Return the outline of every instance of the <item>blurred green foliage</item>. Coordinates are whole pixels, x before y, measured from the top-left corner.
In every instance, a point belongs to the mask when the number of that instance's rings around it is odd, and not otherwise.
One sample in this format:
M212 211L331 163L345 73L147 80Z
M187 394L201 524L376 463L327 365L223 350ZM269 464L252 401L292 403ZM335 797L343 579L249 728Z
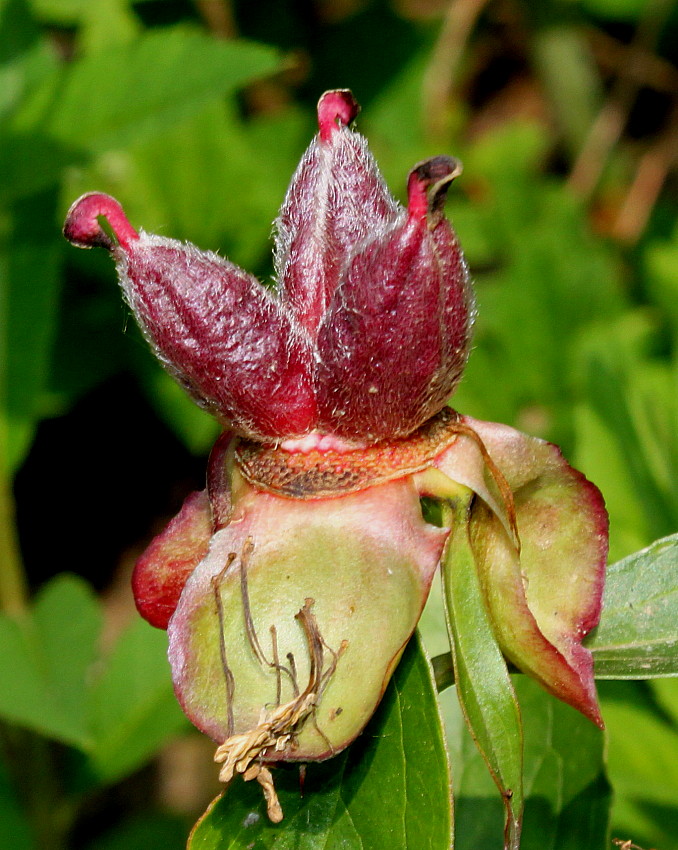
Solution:
M94 189L115 194L136 226L210 247L271 281L269 231L292 171L314 129L314 102L325 87L351 87L364 105L360 123L392 189L402 197L408 168L431 153L460 155L466 168L447 205L475 277L479 307L474 352L454 405L468 415L507 423L555 442L603 491L611 515L611 560L617 560L678 529L678 234L675 161L661 152L676 149L678 10L667 0L498 0L489 3L345 0L238 2L223 0L0 0L0 606L0 715L3 719L0 767L0 832L17 849L183 847L187 825L183 813L117 806L117 816L97 819L97 801L117 788L186 725L174 701L164 659L165 635L133 625L104 653L100 638L105 606L81 579L63 576L43 589L29 609L13 519L12 480L30 464L40 423L69 414L118 375L142 390L149 407L192 455L204 454L215 436L215 425L185 398L147 353L121 306L110 261L99 253L72 250L59 236L66 209L79 194ZM678 849L678 685L662 678L651 683L600 683L608 735L607 775L615 790L611 835L663 850ZM526 847L603 847L609 796L600 734L522 680L518 685L526 724ZM444 699L458 802L458 848L500 846L501 803L446 695ZM94 434L79 447L92 474L81 489L83 499L97 499L97 453L107 451ZM597 123L607 114L622 116L616 135L595 136ZM74 549L79 546L78 504L71 504L66 520ZM476 13L465 38L449 39L450 25ZM101 548L111 546L116 530L100 516ZM52 552L54 572L69 569L69 550ZM663 176L655 191L643 182L644 166ZM567 833L567 824L592 823L586 839ZM136 411L132 408L122 442L135 440ZM28 488L38 492L50 478L44 466ZM87 551L95 578L99 552ZM667 572L678 569L673 556L661 564ZM424 623L431 643L436 628Z

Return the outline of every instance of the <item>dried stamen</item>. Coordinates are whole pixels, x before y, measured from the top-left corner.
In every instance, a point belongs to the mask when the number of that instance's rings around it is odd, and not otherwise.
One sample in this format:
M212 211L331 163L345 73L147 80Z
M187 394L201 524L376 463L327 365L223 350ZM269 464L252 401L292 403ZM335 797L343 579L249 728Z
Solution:
M281 699L281 690L282 686L281 673L281 667L279 661L277 638L277 631L275 625L271 625L270 628L271 640L273 656L273 663L276 673L276 705L280 705Z
M224 615L220 587L224 577L236 557L235 553L230 553L225 565L218 575L212 577L211 582L215 598L219 631L219 644L221 663L226 685L227 719L227 729L229 737L234 733L234 721L233 704L235 689L235 682L233 674L228 664L226 650L224 632Z
M297 681L297 677L296 664L293 653L288 652L286 656L289 664L292 677L294 691L293 692L295 697L299 696L299 691Z
M277 658L277 647L274 647L274 660L269 662L262 649L256 631L251 613L247 575L247 564L254 549L253 540L248 536L240 560L240 578L241 594L246 635L251 648L260 664L275 670L279 679L281 671L290 678L296 693L298 689L295 677L290 669L278 663ZM278 695L277 704L280 704L280 695Z
M267 807L267 814L272 823L278 823L282 821L283 817L283 812L275 789L271 771L266 767L260 764L254 764L247 770L243 776L245 782L255 778L262 788Z
M223 765L219 774L220 781L228 784L236 773L242 774L245 780L256 778L262 786L267 803L269 817L274 823L282 819L282 814L269 770L260 763L271 750L279 752L292 745L301 726L309 716L314 716L315 709L342 653L348 645L344 640L337 652L330 650L333 658L328 671L323 671L325 643L312 611L313 599L306 599L304 606L295 616L304 631L309 652L310 664L309 680L303 692L284 705L278 705L273 711L263 708L258 725L244 733L229 736L215 751L214 761ZM316 728L332 750L331 745L316 723Z

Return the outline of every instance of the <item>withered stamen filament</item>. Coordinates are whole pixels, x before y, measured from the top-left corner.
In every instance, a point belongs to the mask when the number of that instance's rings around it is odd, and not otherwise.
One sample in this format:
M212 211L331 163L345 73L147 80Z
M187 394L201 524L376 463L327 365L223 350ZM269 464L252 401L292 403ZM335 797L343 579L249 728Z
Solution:
M237 556L233 553L229 553L226 564L217 576L212 577L211 582L215 599L219 630L219 644L221 663L224 674L226 689L227 713L227 728L229 737L234 733L234 721L233 702L235 690L235 680L227 661L224 631L224 615L220 587L225 574Z

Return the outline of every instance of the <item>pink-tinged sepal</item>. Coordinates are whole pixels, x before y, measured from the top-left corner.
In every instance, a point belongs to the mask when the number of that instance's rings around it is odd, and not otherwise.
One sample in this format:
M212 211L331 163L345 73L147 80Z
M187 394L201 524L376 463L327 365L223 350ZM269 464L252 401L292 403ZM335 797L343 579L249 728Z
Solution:
M596 487L566 462L556 446L505 426L462 417L463 423L473 429L512 490L514 514L521 546L516 547L503 499L475 440L463 435L437 459L436 465L447 477L478 492L471 513L470 536L483 591L499 645L515 666L537 679L551 693L581 711L595 723L602 726L594 681L592 655L580 642L599 621L608 545L608 519L602 496Z
M186 499L179 513L160 534L156 536L136 563L132 579L133 594L138 611L150 624L158 628L165 629L177 605L185 584L189 576L207 554L213 531L213 523L207 491L191 493Z
M375 709L422 611L447 534L423 521L413 481L404 479L333 499L299 501L261 492L234 475L234 506L231 522L212 537L208 554L188 580L169 626L170 656L176 693L189 719L226 749L238 747L244 761L306 761L326 758L341 750L360 733Z
M349 261L317 336L319 355L318 405L321 428L351 439L381 440L409 434L442 408L459 381L467 359L474 311L468 272L457 240L443 212L447 187L460 171L459 162L448 157L437 157L417 165L408 180L409 204L388 230L375 233L370 241L358 246Z
M201 406L241 434L266 441L305 433L312 427L316 416L313 388L313 352L311 343L287 309L251 275L211 252L203 252L188 243L135 231L125 217L119 204L109 196L93 194L81 197L70 209L63 232L80 248L102 245L112 251L125 297L147 339L167 369ZM97 221L99 216L106 217L118 243L114 245Z
M398 217L399 206L390 194L367 147L365 139L348 127L360 108L351 93L345 90L325 92L318 104L319 133L306 151L293 177L276 224L275 266L282 297L291 308L300 324L314 336L331 299L349 256L362 241L388 228Z
M230 466L236 441L232 433L227 431L220 435L211 451L208 465L207 488L203 491L191 493L185 500L180 511L169 523L163 531L154 538L136 562L132 578L132 587L138 612L153 626L165 629L177 605L187 579L207 554L211 538L215 532L227 524L231 513Z

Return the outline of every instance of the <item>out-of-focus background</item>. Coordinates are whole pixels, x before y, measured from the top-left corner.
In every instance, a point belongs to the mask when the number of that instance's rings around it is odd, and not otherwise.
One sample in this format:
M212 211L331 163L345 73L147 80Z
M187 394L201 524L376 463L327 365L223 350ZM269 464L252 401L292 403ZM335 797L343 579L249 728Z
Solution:
M425 156L446 152L462 158L466 171L451 189L448 208L475 278L479 309L474 352L453 405L464 412L553 440L604 491L611 517L611 558L617 559L678 528L678 4L670 0L110 0L0 0L0 608L0 844L18 850L183 848L190 825L217 790L210 743L192 731L175 705L164 658L165 636L137 621L128 584L134 559L192 489L199 489L215 425L190 403L153 360L123 305L106 252L74 250L59 235L66 209L83 191L104 190L119 198L135 226L209 247L271 281L270 229L295 164L314 132L315 102L325 88L350 87L364 107L359 122L394 193L403 199L407 171ZM678 849L678 682L600 683L609 735L609 774L614 788L613 833L662 850ZM38 592L30 643L12 617L25 617L27 595ZM495 793L480 780L464 780L470 796ZM432 645L438 635L426 617Z

